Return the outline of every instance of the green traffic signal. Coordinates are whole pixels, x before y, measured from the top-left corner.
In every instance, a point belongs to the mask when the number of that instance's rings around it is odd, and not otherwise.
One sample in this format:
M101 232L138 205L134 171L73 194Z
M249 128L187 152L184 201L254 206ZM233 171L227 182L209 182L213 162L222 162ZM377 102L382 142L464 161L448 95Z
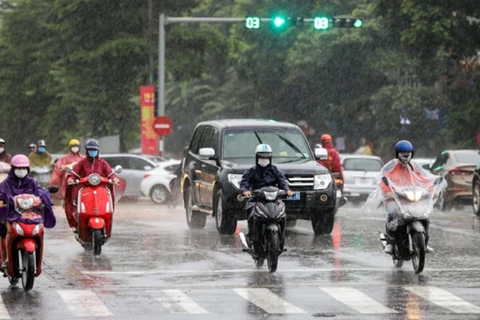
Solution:
M353 24L354 27L357 28L361 28L363 25L363 21L360 19L355 19L354 23Z
M283 17L275 17L273 20L273 25L274 23L275 27L279 28L285 25L286 21L287 20Z

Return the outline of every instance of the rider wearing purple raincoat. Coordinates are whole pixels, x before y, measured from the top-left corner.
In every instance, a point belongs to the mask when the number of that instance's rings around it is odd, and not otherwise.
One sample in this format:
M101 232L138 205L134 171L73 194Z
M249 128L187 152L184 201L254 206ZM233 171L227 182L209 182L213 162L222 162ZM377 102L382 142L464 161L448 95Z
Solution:
M46 228L53 228L56 224L56 219L53 210L49 192L41 188L37 181L27 175L23 177L18 177L24 175L22 174L17 175L17 173L26 168L29 172L28 157L26 162L19 161L17 164L12 158L12 168L6 179L0 184L0 198L7 206L0 208L0 223L4 224L6 220L10 222L21 220L21 215L14 210L13 196L24 194L32 194L39 197L44 205L43 214L43 221L21 221L25 223L36 223L43 222ZM23 157L19 160L25 160L23 155L19 155L14 157ZM18 168L15 164L20 165Z

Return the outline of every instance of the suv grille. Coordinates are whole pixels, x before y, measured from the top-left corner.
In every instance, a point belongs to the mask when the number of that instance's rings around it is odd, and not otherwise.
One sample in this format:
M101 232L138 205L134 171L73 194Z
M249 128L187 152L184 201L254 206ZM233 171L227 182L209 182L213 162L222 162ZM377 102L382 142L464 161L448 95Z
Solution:
M314 182L314 178L312 175L306 176L300 176L296 175L294 176L288 176L286 177L289 183L290 188L295 191L300 191L313 190Z

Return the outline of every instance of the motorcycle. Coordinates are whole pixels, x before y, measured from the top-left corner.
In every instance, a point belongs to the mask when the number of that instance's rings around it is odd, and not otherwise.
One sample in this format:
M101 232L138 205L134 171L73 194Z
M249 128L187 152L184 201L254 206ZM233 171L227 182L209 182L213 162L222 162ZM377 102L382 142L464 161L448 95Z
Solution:
M102 177L94 172L87 177L81 177L70 168L65 169L70 173L72 173L78 177L72 184L67 186L65 201L66 205L65 210L71 210L71 204L78 209L74 210L74 218L77 225L75 236L76 240L86 249L93 248L93 255L100 255L103 245L107 242L111 235L112 223L112 219L115 203L120 199L125 190L126 184L124 179L119 178L119 185L115 185L110 176L115 173L119 173L123 170L121 166L117 166L108 177ZM72 198L73 190L74 185L79 187L77 199ZM113 203L112 192L115 200ZM66 213L71 215L71 212Z
M336 186L336 199L337 197L336 203L335 210L336 212L339 208L347 203L347 198L343 196L343 185L344 187L342 176L338 173L332 173L332 178L333 176Z
M285 203L280 199L287 197L286 191L271 186L262 188L258 190L254 190L252 198L254 203L250 203L254 208L253 224L255 229L252 241L252 247L248 245L244 234L240 232L240 237L241 241L246 248L242 251L249 253L254 260L257 268L262 267L265 259L267 259L268 269L271 273L275 272L277 268L279 255L286 250L284 248L284 234L286 219ZM237 200L242 201L249 197L238 195Z
M36 180L40 185L46 189L49 183L50 183L51 175L53 170L52 166L42 166L32 167L30 170L30 176Z
M35 278L41 274L42 270L43 245L44 229L42 214L43 205L40 198L31 194L21 194L13 197L14 209L21 217L19 221L12 222L6 238L6 252L9 260L7 266L2 269L5 277L7 277L11 285L16 285L21 277L23 289L27 291L33 288ZM50 193L54 193L58 191L58 186L51 186L47 189ZM2 257L5 257L5 252L2 252Z
M433 183L432 190L423 186L394 186L386 177L382 177L383 182L392 189L393 197L399 209L395 218L387 227L389 235L395 239L391 255L393 260L394 266L398 268L402 267L404 261L412 260L413 267L416 273L420 273L424 270L425 262L426 249L428 242L428 236L429 216L433 209L438 191L433 191L444 181L443 178L439 178ZM387 244L387 235L380 232L380 239L384 249Z

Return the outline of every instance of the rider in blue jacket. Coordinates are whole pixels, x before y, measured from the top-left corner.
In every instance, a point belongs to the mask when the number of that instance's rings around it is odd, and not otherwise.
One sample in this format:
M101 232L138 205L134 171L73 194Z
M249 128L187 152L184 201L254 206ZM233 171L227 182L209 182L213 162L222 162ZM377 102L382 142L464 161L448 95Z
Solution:
M276 186L279 188L287 191L288 196L292 196L293 194L289 187L288 182L284 175L276 166L272 164L272 148L267 144L261 144L256 147L255 154L255 166L252 167L246 170L243 175L240 184L240 189L244 196L249 197L253 196L251 190L254 190L269 186ZM253 217L254 204L249 201L246 205L249 232L247 238L250 244L252 243L254 228L252 216Z

